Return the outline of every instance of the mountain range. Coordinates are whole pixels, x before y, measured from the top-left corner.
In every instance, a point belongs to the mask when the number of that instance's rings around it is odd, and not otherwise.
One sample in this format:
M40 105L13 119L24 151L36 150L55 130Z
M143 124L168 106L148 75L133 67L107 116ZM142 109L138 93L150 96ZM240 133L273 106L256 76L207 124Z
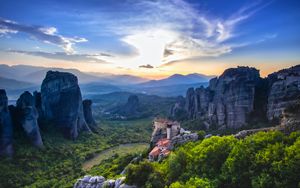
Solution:
M83 95L87 95L102 94L114 92L125 91L155 95L166 96L174 96L183 95L187 88L196 86L207 85L209 78L215 77L196 73L187 75L175 74L169 77L158 80L151 80L141 77L130 75L117 75L104 73L86 72L82 72L76 69L49 68L45 67L24 65L17 65L9 66L1 63L0 68L0 88L3 88L7 90L8 95L12 96L19 95L19 91L28 90L30 91L39 90L39 86L44 78L47 71L51 70L71 73L77 76L80 86L81 86Z

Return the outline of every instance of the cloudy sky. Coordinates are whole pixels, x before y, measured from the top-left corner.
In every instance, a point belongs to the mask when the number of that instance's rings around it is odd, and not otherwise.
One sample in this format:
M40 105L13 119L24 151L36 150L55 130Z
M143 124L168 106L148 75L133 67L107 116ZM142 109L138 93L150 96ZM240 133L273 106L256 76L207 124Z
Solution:
M241 65L257 67L263 76L273 71L300 63L300 0L175 0L35 0L0 0L0 63L11 65L21 64L52 67L75 68L89 72L101 72L119 74L130 74L153 78L158 78L177 73L186 74L195 72L213 75L221 74L225 68Z

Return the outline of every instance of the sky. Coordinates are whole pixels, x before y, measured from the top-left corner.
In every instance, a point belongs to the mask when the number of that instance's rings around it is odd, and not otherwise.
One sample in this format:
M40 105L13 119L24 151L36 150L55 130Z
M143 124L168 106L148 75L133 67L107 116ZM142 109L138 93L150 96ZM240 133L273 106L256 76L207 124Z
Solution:
M75 68L85 72L93 72L119 74L129 74L153 79L165 77L177 73L181 74L198 73L210 75L219 75L227 68L241 66L249 66L258 68L263 76L280 69L300 64L300 0L294 0L42 0L0 0L0 64L15 65L19 64L50 67Z

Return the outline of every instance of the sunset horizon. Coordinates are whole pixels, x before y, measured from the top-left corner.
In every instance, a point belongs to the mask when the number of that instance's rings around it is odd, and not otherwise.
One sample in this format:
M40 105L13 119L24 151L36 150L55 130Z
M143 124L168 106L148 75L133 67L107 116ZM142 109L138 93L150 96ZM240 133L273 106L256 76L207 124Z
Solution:
M176 74L184 74L199 73L207 75L220 75L225 69L240 66L246 66L258 68L263 77L278 70L300 64L300 57L299 36L300 28L296 21L300 14L297 10L298 2L289 0L290 4L279 1L239 1L231 4L215 1L205 2L188 0L148 1L137 2L133 1L114 2L106 1L73 1L72 5L66 1L46 1L38 4L33 1L13 3L2 1L0 11L0 64L13 65L26 65L63 68L73 68L85 72L94 72L114 74L127 74L152 79L160 79Z

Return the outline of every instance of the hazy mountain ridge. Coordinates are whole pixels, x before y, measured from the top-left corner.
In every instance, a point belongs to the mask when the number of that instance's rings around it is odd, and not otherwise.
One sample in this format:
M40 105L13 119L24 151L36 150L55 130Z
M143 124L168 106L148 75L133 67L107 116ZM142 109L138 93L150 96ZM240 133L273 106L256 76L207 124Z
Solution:
M147 79L140 77L128 75L119 75L100 73L93 73L83 72L77 69L71 69L42 67L37 66L21 65L17 65L9 66L1 63L0 68L0 76L2 77L29 82L31 83L40 84L43 79L46 72L50 70L64 72L68 72L73 74L77 76L80 84L95 82L104 83L102 84L112 83L115 85L131 84L135 84L147 81Z
M145 87L149 87L166 86L182 84L192 84L204 82L208 82L210 79L216 77L214 76L210 76L202 74L194 73L192 74L185 75L179 74L175 74L168 77L164 79L158 80L153 80L143 83L139 84L140 86Z
M0 86L7 90L8 95L18 96L23 90L27 90L31 91L38 90L46 72L50 70L71 73L77 76L79 83L82 88L83 95L104 94L113 92L124 91L154 95L165 96L174 96L183 95L187 89L187 88L192 87L207 86L208 80L213 77L195 73L186 75L176 74L160 80L149 80L141 77L130 75L117 75L104 73L86 72L82 72L76 69L49 68L45 67L24 65L18 65L10 66L2 64L0 67L0 76L7 80L3 84L0 79ZM14 84L19 81L22 82L26 82L26 84ZM10 83L9 79L15 80Z

